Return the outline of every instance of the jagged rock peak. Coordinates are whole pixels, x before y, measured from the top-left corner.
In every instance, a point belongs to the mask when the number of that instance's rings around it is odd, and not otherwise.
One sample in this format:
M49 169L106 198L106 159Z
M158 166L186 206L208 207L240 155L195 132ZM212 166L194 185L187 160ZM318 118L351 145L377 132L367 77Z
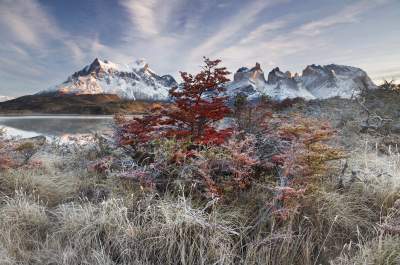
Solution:
M288 77L287 76L287 75L281 71L279 67L277 67L270 71L268 75L268 80L266 81L270 84L275 84L280 80Z
M144 71L148 69L149 68L149 64L147 63L145 59L139 59L135 61L135 66L138 68L140 68L144 70Z
M95 58L93 62L92 61L91 66L100 66L100 60L97 58Z
M280 100L287 98L302 97L306 99L321 99L335 97L350 98L359 94L363 91L376 88L376 86L362 69L354 67L341 65L331 64L322 66L314 64L307 66L302 72L302 76L297 73L293 74L290 71L282 72L278 66L269 72L266 82L260 64L256 63L256 66L250 69L243 67L238 70L234 77L234 81L227 85L228 90L228 94L242 93L246 94L249 98L256 98L262 95L267 95L273 98Z
M253 68L250 70L255 71L262 71L260 63L257 62Z
M169 75L160 76L151 70L147 62L143 59L137 60L130 64L126 65L116 64L110 61L96 58L92 63L86 66L81 70L69 76L67 80L61 84L50 88L39 93L79 94L115 94L123 98L130 99L153 100L166 100L168 97L168 92L170 88L176 86L177 84L173 77Z
M306 66L306 67L302 72L303 77L304 75L317 74L322 74L324 72L324 68L322 66L313 64L311 65Z
M363 91L370 89L374 89L377 87L368 76L366 72L359 68L349 66L333 64L325 65L324 66L312 64L308 66L303 70L302 81L305 87L314 95L318 98L327 98L337 96L345 98L349 98L357 95Z
M258 63L256 63L255 66L250 69L246 67L242 67L238 69L236 73L234 75L234 80L238 82L240 82L240 80L245 80L249 79L253 81L254 82L265 82L265 79L263 70L261 69L261 65Z

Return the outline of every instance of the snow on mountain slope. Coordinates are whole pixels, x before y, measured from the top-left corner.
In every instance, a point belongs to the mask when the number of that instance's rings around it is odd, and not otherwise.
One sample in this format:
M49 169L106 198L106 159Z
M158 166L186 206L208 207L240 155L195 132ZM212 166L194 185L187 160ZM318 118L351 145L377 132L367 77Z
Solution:
M263 95L265 91L264 90L266 82L264 75L264 73L261 68L257 62L256 66L250 69L243 67L241 68L235 73L233 81L227 85L226 93L231 97L233 97L238 94L245 95L250 99L254 99L259 97Z
M324 66L310 65L303 70L301 75L281 71L278 67L272 70L266 79L259 63L252 68L241 67L234 75L234 80L226 85L226 94L232 98L238 94L246 95L250 101L265 95L277 100L300 97L307 99L323 99L338 96L344 98L349 98L358 94L363 90L376 88L376 86L362 69L353 67L333 64ZM171 75L160 76L150 69L148 65L143 59L128 65L119 65L106 60L95 59L92 63L81 70L71 75L64 83L50 88L39 93L78 94L115 94L122 98L138 100L167 100L170 88L178 85Z
M64 83L40 92L40 94L47 93L74 94L115 94L125 99L144 100L167 100L169 89L177 84L173 77L169 75L159 76L152 71L144 60L139 60L132 64L126 65L119 65L106 60L103 61L96 58L92 63L69 77Z
M292 77L289 72L285 73L281 72L279 68L273 69L268 75L268 80L265 79L264 73L261 68L260 64L256 63L256 66L250 69L243 67L238 70L234 75L234 79L231 83L227 85L227 90L226 92L229 96L233 96L237 94L241 94L247 96L250 101L263 95L272 97L273 99L280 100L287 98L291 98L302 97L306 99L314 99L315 97L306 89L302 86L301 81L296 77Z
M281 72L279 68L275 68L268 74L268 78L265 92L273 98L280 100L287 98L292 98L301 97L308 100L316 97L308 91L304 86L301 79L297 76L293 76L289 71L285 72L286 73Z
M5 96L0 95L0 102L3 102L14 99L13 97Z
M278 68L273 69L268 75L268 79L266 81L264 74L258 62L255 67L249 69L245 67L240 68L234 75L234 80L228 84L226 94L232 96L239 94L247 96L250 100L255 99L263 95L268 96L276 100L282 100L286 98L292 98L301 97L308 100L318 98L320 99L338 96L344 98L349 98L357 94L366 89L374 89L376 86L363 70L354 67L330 64L326 66L311 65L306 67L301 76L297 74L293 75L288 71L284 73Z
M366 89L374 89L376 86L364 71L355 67L331 64L326 66L310 65L303 70L302 79L304 85L316 98L328 98L338 96L344 98L349 98L360 93L362 91Z

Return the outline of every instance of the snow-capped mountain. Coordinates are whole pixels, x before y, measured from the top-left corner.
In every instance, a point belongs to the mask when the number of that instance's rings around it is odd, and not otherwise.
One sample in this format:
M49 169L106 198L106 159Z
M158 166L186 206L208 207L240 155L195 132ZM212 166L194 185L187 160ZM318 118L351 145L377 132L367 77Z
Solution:
M0 102L3 102L14 99L13 97L5 96L0 95Z
M96 58L92 63L81 70L71 75L66 81L59 85L52 87L40 92L39 94L53 93L66 94L115 94L125 99L144 100L167 100L169 89L177 84L173 77L169 75L160 76L153 72L144 60L138 60L132 64L126 65L119 65L106 60L103 61Z
M277 100L282 100L286 98L292 98L301 97L307 99L323 99L338 96L344 98L349 98L358 94L362 91L368 89L375 89L376 86L364 71L358 68L347 66L333 64L324 66L310 65L303 70L302 75L296 74L293 75L290 71L283 72L278 68L273 69L268 75L267 81L259 64L256 62L256 66L250 69L245 67L240 68L234 75L234 80L228 84L226 93L230 96L238 94L242 94L246 96L250 99L255 99L263 95L269 96Z
M376 88L376 86L368 76L366 72L359 68L348 66L331 64L323 66L315 65L309 65L303 70L301 79L304 85L316 98L328 98L338 96L344 98L349 98L353 95L357 95L363 90Z
M309 65L303 70L301 75L284 72L277 68L269 72L266 80L261 64L257 63L253 68L241 67L234 75L234 80L226 85L226 94L232 98L238 94L246 95L250 101L265 95L277 100L300 97L307 99L323 99L338 96L344 98L349 98L358 94L363 90L376 88L376 86L364 71L354 67L332 64L323 66L315 65ZM115 94L124 99L147 100L167 100L170 88L178 85L171 75L160 76L153 72L144 60L140 60L128 65L119 65L106 60L95 59L91 64L69 76L67 80L61 84L42 91L38 94L54 93L61 94Z

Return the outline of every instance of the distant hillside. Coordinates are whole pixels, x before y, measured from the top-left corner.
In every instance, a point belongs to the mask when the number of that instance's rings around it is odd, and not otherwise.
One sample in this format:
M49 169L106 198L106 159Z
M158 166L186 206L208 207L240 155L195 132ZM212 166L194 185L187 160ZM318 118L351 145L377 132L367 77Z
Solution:
M141 113L155 105L160 103L145 101L140 101L126 100L122 99L116 95L106 94L84 95L70 95L48 94L46 95L30 95L21 97L5 102L0 102L0 114L81 114L113 114L118 112L131 113Z
M12 100L13 98L14 97L4 96L0 95L0 102L9 101L7 100Z

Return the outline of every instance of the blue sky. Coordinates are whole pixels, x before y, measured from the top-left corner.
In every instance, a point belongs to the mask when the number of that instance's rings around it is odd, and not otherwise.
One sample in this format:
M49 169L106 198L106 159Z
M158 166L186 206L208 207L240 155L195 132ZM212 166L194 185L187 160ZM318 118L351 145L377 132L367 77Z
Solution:
M0 95L16 96L33 93L64 81L68 75L82 68L97 57L120 63L128 63L143 57L158 74L171 74L178 77L178 70L198 71L202 56L221 58L232 73L242 66L251 66L259 61L266 72L277 66L284 70L300 72L306 65L335 63L362 67L376 82L385 77L400 79L400 0L394 0L235 0L43 0L0 0Z

